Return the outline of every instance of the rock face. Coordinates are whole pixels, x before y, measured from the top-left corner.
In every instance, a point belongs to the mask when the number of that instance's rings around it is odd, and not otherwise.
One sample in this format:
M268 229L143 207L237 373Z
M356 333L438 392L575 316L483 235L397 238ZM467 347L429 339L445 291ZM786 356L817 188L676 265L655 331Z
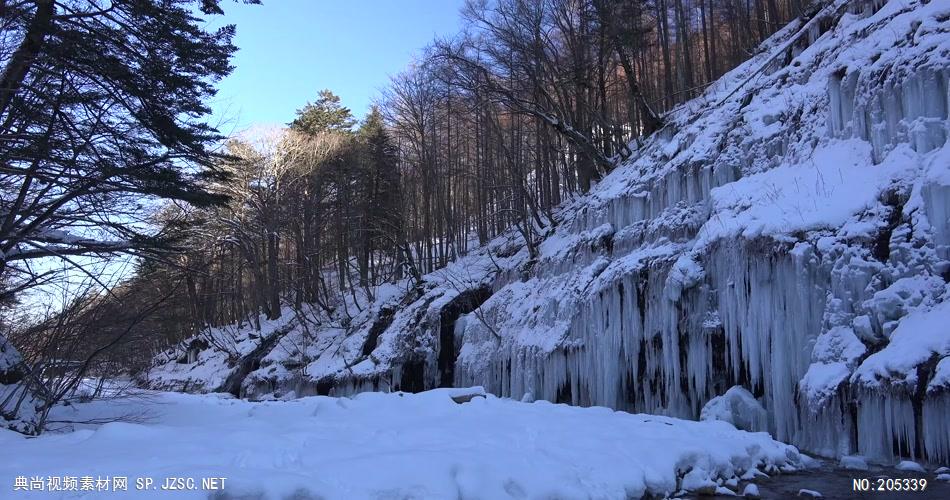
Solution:
M560 208L532 260L517 234L507 234L426 278L423 290L402 283L381 288L353 319L326 318L319 331L287 333L244 381L244 396L346 394L363 390L419 390L442 386L482 386L493 394L696 418L708 401L737 385L764 407L764 430L811 452L833 456L860 454L878 462L907 457L936 463L950 460L950 254L950 21L950 4L933 0L837 1L807 19L795 21L763 44L760 53L670 115L667 126L637 147L634 155L585 195Z
M768 431L807 450L833 456L857 452L874 460L891 461L900 456L945 462L950 455L947 387L950 374L950 297L948 293L950 148L947 143L950 64L950 6L936 2L835 2L810 21L795 22L766 43L761 54L725 76L718 86L671 115L673 123L585 197L564 211L562 223L544 243L538 264L527 275L501 277L491 298L480 309L483 316L498 318L503 339L492 338L480 322L466 322L456 374L457 385L482 385L489 391L518 398L526 392L548 400L696 417L705 403L735 384L746 388L765 405Z

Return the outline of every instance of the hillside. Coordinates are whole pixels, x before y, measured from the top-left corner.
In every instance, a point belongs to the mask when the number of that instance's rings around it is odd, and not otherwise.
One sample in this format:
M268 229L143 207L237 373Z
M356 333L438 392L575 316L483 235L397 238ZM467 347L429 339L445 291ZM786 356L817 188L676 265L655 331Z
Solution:
M778 32L761 46L759 53L668 116L666 126L647 139L630 143L634 153L588 192L560 206L533 259L518 233L511 231L424 278L423 290L407 281L376 289L374 301L354 293L346 310L362 309L351 321L315 310L305 319L286 311L278 323L265 324L260 336L250 326L216 329L203 336L232 339L231 356L197 338L161 355L146 379L151 388L205 392L225 389L250 399L286 399L317 394L342 396L368 390L416 392L437 387L483 386L494 395L525 400L539 399L696 419L707 402L736 385L747 388L765 409L764 429L780 440L821 455L838 456L858 453L886 463L906 456L942 464L950 459L950 285L950 9L941 1L838 1Z

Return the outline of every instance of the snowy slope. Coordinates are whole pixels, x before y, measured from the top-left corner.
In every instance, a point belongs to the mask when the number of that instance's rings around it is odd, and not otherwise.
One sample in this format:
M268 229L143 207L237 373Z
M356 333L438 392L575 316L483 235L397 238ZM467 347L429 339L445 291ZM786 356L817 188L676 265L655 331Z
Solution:
M166 477L193 478L200 487L202 477L224 477L227 498L315 498L338 499L405 498L638 498L646 494L664 496L683 488L716 487L716 480L751 479L765 471L801 469L805 460L794 448L771 440L767 434L741 432L722 422L695 422L645 415L633 415L601 408L578 408L541 402L530 404L480 396L458 405L449 396L463 390L451 389L412 394L364 393L352 399L315 397L286 402L254 403L216 395L142 394L139 398L82 404L56 413L52 419L78 421L127 415L138 417L139 423L113 422L30 439L8 431L0 431L0 450L17 460L0 460L0 483L9 488L18 476L128 477L128 491L91 493L92 498L208 498L208 492L135 491L135 477L153 477L157 489ZM81 492L27 492L29 498L74 498Z
M241 394L254 398L353 393L359 391L480 385L497 395L697 418L704 404L736 385L746 388L766 409L768 430L778 439L829 456L861 453L881 462L910 457L936 462L950 461L950 341L947 335L950 267L950 3L938 0L833 1L811 19L795 21L763 44L761 52L668 116L668 125L637 148L633 156L585 195L559 209L556 227L540 228L545 237L533 262L515 233L508 234L426 278L426 289L418 293L404 284L394 286L347 325L326 317L325 327L291 331L244 381Z
M231 375L239 369L238 362L258 353L263 348L267 348L265 354L270 350L269 346L287 331L296 326L295 317L285 309L281 317L275 320L269 320L262 314L258 319L260 331L253 324L233 325L209 329L190 339L161 353L156 357L155 362L160 368L152 370L145 374L144 384L157 389L172 391L203 393L227 389L225 385Z

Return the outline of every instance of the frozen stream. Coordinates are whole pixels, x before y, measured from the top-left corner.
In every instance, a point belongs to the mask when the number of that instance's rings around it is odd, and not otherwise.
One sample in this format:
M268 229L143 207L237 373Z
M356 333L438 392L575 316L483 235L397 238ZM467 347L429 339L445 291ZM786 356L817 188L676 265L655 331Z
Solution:
M863 498L915 500L941 500L950 499L950 483L937 480L935 474L900 471L890 468L881 468L873 467L867 471L848 470L826 464L821 467L804 472L779 475L758 482L761 499L784 499L797 497L800 490L805 489L820 492L823 499L842 499ZM874 491L878 484L878 479L927 479L927 488L922 491L896 492L890 491ZM864 492L853 490L853 480L869 478L872 490Z

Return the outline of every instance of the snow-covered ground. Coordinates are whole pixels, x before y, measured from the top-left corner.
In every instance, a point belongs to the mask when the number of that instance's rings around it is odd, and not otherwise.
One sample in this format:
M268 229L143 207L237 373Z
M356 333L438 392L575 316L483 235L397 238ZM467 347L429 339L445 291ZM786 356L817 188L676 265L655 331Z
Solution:
M137 397L80 404L57 411L52 420L77 422L99 420L92 424L71 424L64 430L29 439L12 431L0 430L0 490L3 498L207 498L210 492L201 490L202 478L224 477L225 494L245 498L310 498L342 499L397 498L637 498L646 493L672 494L682 487L716 489L716 480L741 491L742 483L766 470L802 468L809 460L793 447L772 440L767 433L746 433L720 421L694 422L659 416L629 414L598 407L581 408L544 402L524 403L487 395L458 405L451 396L476 393L474 389L442 389L415 394L364 393L352 398L313 397L287 401L250 402L216 394L193 395L144 391ZM48 477L75 477L81 489L83 477L109 478L107 490L48 491ZM161 489L167 478L193 478L197 490L172 492ZM43 478L44 490L11 495L18 475L30 486L32 478ZM127 477L128 491L111 492L114 477ZM145 477L155 481L147 490L135 489ZM127 421L101 422L123 415Z

